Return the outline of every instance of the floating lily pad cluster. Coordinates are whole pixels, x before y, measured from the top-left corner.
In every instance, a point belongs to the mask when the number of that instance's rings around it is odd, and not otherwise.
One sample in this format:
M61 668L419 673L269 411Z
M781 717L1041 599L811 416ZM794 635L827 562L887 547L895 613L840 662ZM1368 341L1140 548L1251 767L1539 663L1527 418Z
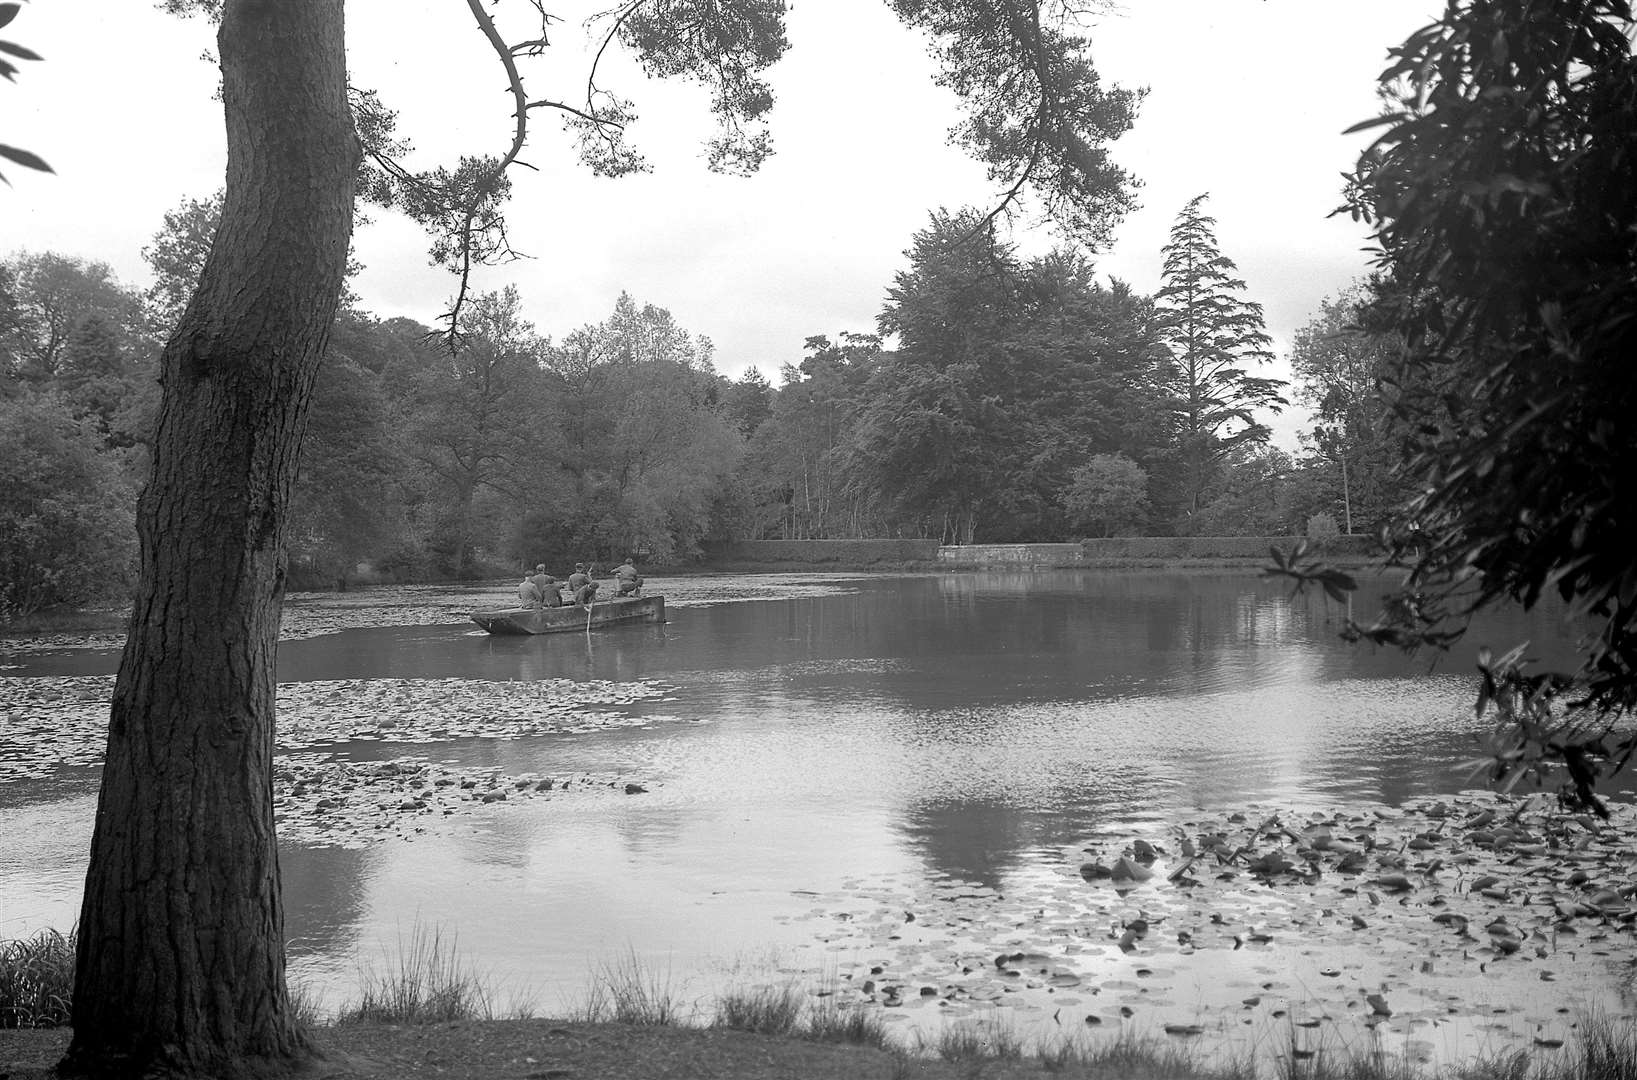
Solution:
M45 778L62 770L100 765L105 747L110 699L114 681L110 675L43 678L0 677L0 782Z
M1261 809L1179 822L1163 835L1103 838L999 890L953 881L925 887L858 882L799 918L821 925L801 962L811 969L839 969L850 1000L925 1024L975 1021L1005 1006L1017 1024L1055 1030L1128 1024L1185 1038L1202 1037L1223 1051L1255 1050L1299 1058L1384 1037L1391 1048L1429 1062L1520 1044L1548 1052L1564 1043L1588 1007L1613 1018L1632 1017L1634 1004L1624 993L1637 955L1637 809L1618 805L1612 821L1563 815L1549 796L1516 799L1474 792L1459 798L1321 812Z
M613 682L558 679L503 682L467 679L372 679L282 684L278 689L279 747L288 750L360 740L425 743L471 738L508 739L547 734L579 733L653 723L655 719L618 711L620 707L664 697L668 688L650 681Z
M280 839L316 847L361 848L389 838L412 839L450 817L475 810L571 792L632 795L647 793L646 785L613 777L588 775L553 777L535 773L508 775L495 768L464 768L409 757L367 762L339 758L327 753L294 753L280 756L274 771L275 809Z
M664 697L668 688L650 681L621 682L556 680L500 682L458 679L418 680L384 679L281 684L278 688L279 750L288 751L363 741L424 744L464 739L510 739L549 734L578 733L661 722L663 718L622 712L623 706ZM65 769L100 765L104 749L113 676L23 678L0 676L0 782L45 778Z

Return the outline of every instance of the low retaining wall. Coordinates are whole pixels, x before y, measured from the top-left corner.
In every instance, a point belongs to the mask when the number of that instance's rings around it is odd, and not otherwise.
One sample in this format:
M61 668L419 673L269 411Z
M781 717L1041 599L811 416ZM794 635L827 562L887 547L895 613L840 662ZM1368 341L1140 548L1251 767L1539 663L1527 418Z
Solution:
M953 567L1059 567L1162 566L1196 564L1247 563L1264 564L1270 561L1270 547L1289 551L1303 538L1293 537L1147 537L1088 539L1079 543L1056 543L947 546L938 549L938 564ZM1356 562L1370 559L1376 550L1374 538L1363 534L1308 539L1308 549L1323 558Z
M965 567L978 566L1037 566L1054 567L1082 565L1085 561L1081 543L1037 543L1033 544L987 544L938 547L937 558L940 565Z
M1305 538L1294 536L1259 537L1146 537L1087 539L1080 545L1087 561L1150 560L1268 560L1271 546L1287 551L1305 539L1310 552L1329 558L1369 559L1379 550L1374 536L1360 534L1316 538Z
M965 568L991 567L1030 568L1149 566L1238 563L1267 564L1270 546L1288 551L1302 539L1298 537L1135 537L1085 540L1077 543L989 544L942 546L933 540L867 539L833 540L760 540L706 545L707 564L736 566L775 565L848 569L913 565ZM1356 563L1370 560L1376 551L1374 538L1359 534L1307 540L1309 549L1324 558Z

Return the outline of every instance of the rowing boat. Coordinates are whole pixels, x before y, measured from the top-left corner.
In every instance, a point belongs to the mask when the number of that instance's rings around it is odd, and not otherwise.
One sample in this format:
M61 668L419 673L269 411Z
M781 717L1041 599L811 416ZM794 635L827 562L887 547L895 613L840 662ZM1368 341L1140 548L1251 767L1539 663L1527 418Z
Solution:
M593 603L589 609L573 605L558 607L524 608L471 613L471 619L491 635L527 635L577 631L635 622L664 622L664 601L661 595L639 597L614 598Z

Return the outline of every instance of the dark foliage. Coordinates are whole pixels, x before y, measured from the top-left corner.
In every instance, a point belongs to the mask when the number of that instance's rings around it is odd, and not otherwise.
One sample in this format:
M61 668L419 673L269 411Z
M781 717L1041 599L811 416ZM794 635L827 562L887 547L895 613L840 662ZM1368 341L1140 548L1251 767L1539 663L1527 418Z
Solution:
M1581 666L1574 672L1532 674L1519 650L1485 662L1479 713L1494 707L1501 722L1493 762L1494 777L1515 779L1557 762L1568 767L1570 800L1598 807L1593 784L1626 764L1635 743L1617 725L1637 702L1637 561L1631 492L1637 453L1630 426L1637 396L1637 195L1637 66L1631 54L1632 14L1627 0L1452 0L1442 19L1409 38L1382 77L1391 111L1366 125L1384 127L1351 181L1347 205L1374 229L1386 283L1366 319L1401 336L1404 348L1386 378L1406 433L1407 465L1422 492L1402 507L1386 533L1394 558L1408 569L1406 584L1377 624L1355 630L1370 641L1407 646L1448 644L1473 610L1504 600L1531 606L1555 592L1587 629Z

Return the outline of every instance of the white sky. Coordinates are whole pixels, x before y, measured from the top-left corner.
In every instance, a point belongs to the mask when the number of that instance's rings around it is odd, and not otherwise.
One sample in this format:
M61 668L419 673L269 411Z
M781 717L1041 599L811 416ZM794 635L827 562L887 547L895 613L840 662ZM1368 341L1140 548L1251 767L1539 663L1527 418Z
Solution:
M793 49L773 70L775 157L750 180L706 173L701 143L710 133L703 94L695 87L627 78L619 89L639 103L635 139L656 167L649 175L602 181L574 163L554 117L538 117L525 158L541 172L516 172L511 213L513 246L535 258L482 273L480 289L516 282L537 328L554 338L608 315L620 290L673 311L682 326L715 341L717 369L733 378L754 365L776 382L780 364L799 361L805 336L872 330L888 285L931 208L991 202L981 168L944 144L957 115L952 97L932 85L922 42L895 21L883 0L794 0L788 26ZM1184 202L1208 190L1221 250L1237 262L1282 354L1321 301L1367 270L1363 230L1344 217L1327 218L1363 138L1339 132L1375 112L1374 82L1391 47L1436 14L1440 0L1129 0L1092 30L1096 64L1106 83L1150 88L1133 130L1113 146L1116 159L1142 179L1141 209L1128 218L1097 266L1148 293L1160 284L1160 247ZM49 249L108 262L129 285L150 280L139 252L177 202L216 191L223 179L222 126L208 24L167 16L140 0L29 0L4 35L43 54L45 63L24 63L16 85L0 83L0 140L41 153L57 171L53 177L5 166L14 187L0 190L0 251ZM428 165L505 148L510 97L461 0L350 0L348 32L354 83L379 89ZM432 323L443 310L453 279L426 265L424 237L408 221L375 209L354 242L366 269L355 284L368 310ZM581 71L580 30L566 0L569 21L554 31L562 71ZM1300 417L1290 410L1274 422L1280 444L1291 448ZM1018 236L1026 252L1045 249L1050 236Z

